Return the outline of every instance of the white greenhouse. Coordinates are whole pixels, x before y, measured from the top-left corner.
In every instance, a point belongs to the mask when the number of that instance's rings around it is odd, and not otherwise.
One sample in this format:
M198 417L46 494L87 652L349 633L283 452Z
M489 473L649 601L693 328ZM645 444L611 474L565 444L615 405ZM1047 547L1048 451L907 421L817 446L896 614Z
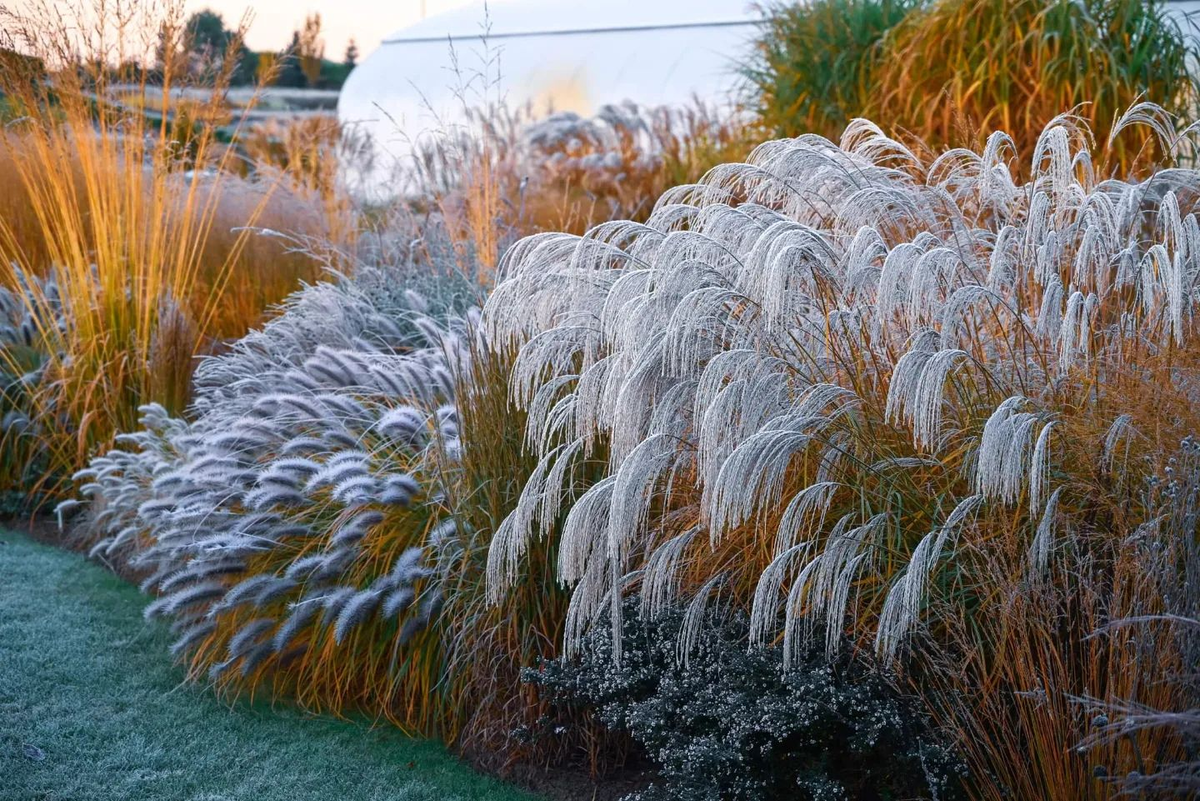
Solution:
M348 77L339 102L339 119L370 136L376 147L376 175L361 177L381 191L381 180L425 132L451 128L463 120L463 109L502 100L510 108L530 107L534 112L571 111L587 116L606 104L630 100L645 106L682 105L697 97L716 106L731 100L739 83L738 67L749 57L760 16L746 0L490 0L434 15L391 35Z
M530 107L535 114L569 110L587 117L604 105L629 100L643 106L684 105L697 98L717 107L732 99L740 83L738 67L752 57L752 43L763 17L753 0L488 0L429 0L430 16L389 36L349 77L339 98L339 119L370 138L376 156L366 174L347 176L369 194L394 192L390 179L427 132L450 130L464 121L464 109L484 107L501 100L510 108ZM1168 0L1168 7L1194 35L1200 34L1200 0Z

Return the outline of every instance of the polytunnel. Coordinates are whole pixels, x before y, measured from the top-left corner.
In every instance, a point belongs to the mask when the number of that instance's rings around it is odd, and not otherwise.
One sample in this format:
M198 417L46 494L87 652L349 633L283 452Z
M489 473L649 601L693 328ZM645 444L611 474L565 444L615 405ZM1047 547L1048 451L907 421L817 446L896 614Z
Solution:
M353 179L371 193L387 192L392 175L429 132L452 130L466 121L466 109L483 107L501 101L510 109L526 109L536 116L555 111L570 111L589 116L605 105L629 100L643 106L681 106L697 99L718 107L731 101L740 82L738 69L752 53L752 42L762 15L749 3L739 0L497 0L478 2L433 16L392 34L348 78L339 101L339 120L371 141L375 159Z

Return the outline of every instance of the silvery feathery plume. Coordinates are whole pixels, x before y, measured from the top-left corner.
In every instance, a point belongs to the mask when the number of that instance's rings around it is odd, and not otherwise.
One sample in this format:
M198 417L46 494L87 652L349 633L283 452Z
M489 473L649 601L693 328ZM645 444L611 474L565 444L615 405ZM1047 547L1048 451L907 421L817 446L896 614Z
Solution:
M394 474L383 477L381 493L378 497L379 502L386 505L405 507L409 506L420 491L421 487L417 480L410 474Z
M702 530L698 527L692 527L681 534L674 536L656 548L647 563L643 577L643 585L641 597L642 612L649 618L657 617L679 601L681 580L678 572L685 552Z
M886 659L894 659L906 634L917 625L930 574L947 544L953 540L968 517L976 512L985 499L980 495L973 495L961 502L951 513L941 527L925 535L913 551L908 563L894 581L881 611L875 642L876 652Z
M384 514L377 510L366 510L355 514L340 527L334 533L330 540L330 546L338 548L355 545L366 537L371 528L382 522L385 518Z
M63 518L75 511L96 536L95 554L128 562L147 574L143 589L161 592L146 613L193 621L176 643L176 652L188 651L226 624L224 612L237 608L290 610L272 637L250 630L236 642L238 655L212 667L215 679L237 663L244 675L258 669L271 653L290 655L322 636L338 642L368 614L367 592L375 588L393 617L414 603L403 596L418 578L429 582L434 574L417 561L397 560L398 575L366 576L364 586L346 586L360 553L355 546L382 521L384 507L403 514L420 494L419 456L431 424L445 434L457 435L454 374L463 374L479 323L467 307L472 293L430 297L417 286L439 289L415 272L401 276L366 264L351 277L306 287L287 299L280 314L218 356L203 359L196 373L196 403L187 421L171 417L161 406L143 407L140 430L119 436L119 447L97 459L77 477L89 500L62 507ZM414 464L412 474L395 471L396 461ZM275 564L270 574L256 572L261 564ZM329 627L314 626L321 612Z
M1037 413L1018 411L1029 403L1023 396L1013 396L1002 402L987 420L979 441L975 479L975 489L989 499L997 499L1007 504L1015 503L1029 477L1031 506L1037 511L1044 485L1049 435L1053 423L1046 424L1037 436L1035 444L1033 432L1040 421Z
M314 598L306 598L292 605L286 618L276 631L272 639L272 647L276 653L283 653L292 645L296 638L309 624L321 608Z
M688 604L685 611L680 632L678 636L677 657L680 664L686 667L696 650L710 601L710 597L724 579L723 574L716 574L702 585ZM619 661L621 653L614 647L614 659ZM620 638L614 638L614 643Z
M363 624L378 607L383 597L383 591L376 589L368 589L356 593L346 600L338 614L334 626L334 641L341 645L351 630Z
M1050 557L1054 547L1055 525L1058 509L1059 499L1063 488L1060 487L1053 492L1047 501L1039 523L1036 528L1035 535L1028 554L1028 572L1031 578L1036 579L1044 577L1050 563Z
M259 643L263 636L273 629L275 625L275 620L262 618L252 620L244 624L229 641L227 648L229 658L235 658L243 656Z
M816 386L887 393L883 425L900 432L935 466L950 458L987 501L1012 505L1028 490L1030 515L1043 517L1058 423L1033 389L1056 385L1132 342L1178 343L1190 333L1200 261L1200 222L1179 208L1184 187L1200 183L1192 171L1175 170L1152 181L1097 180L1088 155L1088 133L1077 118L1064 114L1050 123L1037 142L1026 180L1012 166L1013 140L998 131L979 153L957 149L928 164L865 120L851 124L838 144L813 135L763 144L742 164L719 165L697 184L668 190L645 223L611 222L579 238L547 233L518 242L505 255L501 280L484 306L483 327L492 341L518 347L511 399L530 412L526 441L540 462L491 547L487 580L493 600L506 589L530 536L543 532L548 497L568 513L560 535L560 577L575 588L570 621L600 611L625 572L627 554L668 573L670 548L657 555L659 514L681 475L711 542L784 511L773 548L776 559L811 537L823 549L825 516L865 445L854 415L859 401L800 411L791 408ZM856 556L788 565L808 577L788 607L828 604L835 614L854 570L872 570L872 559ZM587 490L553 479L602 443L609 446L607 475ZM931 556L939 535L906 530L907 558ZM801 463L816 465L818 490L793 486L793 473ZM1163 125L1148 106L1129 116L1127 124ZM979 442L941 455L947 443L969 441L981 427ZM911 610L912 598L901 592L889 610ZM761 586L770 590L782 566L775 564ZM552 129L579 124L564 117ZM913 593L924 587L912 570Z

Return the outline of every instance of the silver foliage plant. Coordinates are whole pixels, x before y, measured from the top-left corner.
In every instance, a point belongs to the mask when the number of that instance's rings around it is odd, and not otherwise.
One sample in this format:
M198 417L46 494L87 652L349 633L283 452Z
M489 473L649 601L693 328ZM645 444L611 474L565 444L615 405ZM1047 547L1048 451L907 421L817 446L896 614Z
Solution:
M642 170L659 168L662 160L652 118L656 113L668 126L672 121L667 109L649 110L627 101L620 104L603 105L594 117L586 118L572 112L558 112L527 126L522 132L522 144L533 158L542 158L546 169L586 173L597 179L612 179L629 169ZM635 162L627 165L624 154L633 150L639 154Z
M1091 135L1075 118L1064 114L1044 129L1025 180L1012 167L1012 141L994 133L980 153L956 148L927 163L868 121L855 120L836 144L814 135L763 144L743 163L716 167L700 183L668 191L645 224L612 221L581 237L552 234L530 237L510 249L483 316L490 341L519 345L513 399L529 411L527 442L542 460L490 547L487 581L491 597L498 600L516 580L527 544L559 527L559 579L574 588L565 640L570 650L606 608L618 628L623 596L637 587L649 612L684 603L696 622L736 562L690 578L691 596L681 597L685 569L719 550L735 532L751 532L756 552L770 554L753 596L752 640L761 645L782 636L787 655L821 632L830 650L838 647L852 606L874 591L875 648L893 659L920 622L932 575L950 559L966 530L987 515L1020 515L1029 579L1036 581L1072 530L1063 512L1060 416L1067 405L1092 402L1070 383L1079 372L1117 370L1128 350L1163 351L1191 339L1200 273L1200 222L1180 204L1200 191L1200 171L1167 168L1144 180L1099 179L1091 160ZM1182 144L1160 109L1142 103L1115 126L1151 125L1169 150ZM585 460L607 459L607 477L586 486L575 480ZM1109 454L1137 431L1117 417L1104 444ZM901 506L902 489L924 500L925 517ZM683 658L694 635L685 626L680 645ZM1180 370L1176 390L1194 391Z
M454 456L458 439L453 376L463 367L479 337L478 310L456 311L456 298L429 298L408 288L415 283L397 269L362 267L352 277L306 287L288 299L278 317L233 345L228 353L204 360L197 369L194 414L189 421L172 418L157 404L143 407L142 430L119 437L118 446L75 476L88 502L83 524L93 533L95 557L122 563L144 576L143 589L157 594L145 614L170 618L178 636L173 652L189 653L216 631L222 615L239 613L221 659L208 656L213 679L236 667L244 676L273 658L283 662L331 637L340 645L366 621L395 622L401 644L428 624L442 604L429 556L452 544L453 524L435 514L436 491L421 470L430 453ZM392 536L382 548L375 545L384 524L399 513L417 535L410 542ZM70 500L60 508L60 515L79 503Z
M36 442L37 419L29 400L41 385L45 374L46 358L50 349L54 347L54 334L61 330L63 312L58 288L52 277L44 278L28 274L16 265L11 265L16 281L13 287L0 287L0 438L23 437L28 441Z

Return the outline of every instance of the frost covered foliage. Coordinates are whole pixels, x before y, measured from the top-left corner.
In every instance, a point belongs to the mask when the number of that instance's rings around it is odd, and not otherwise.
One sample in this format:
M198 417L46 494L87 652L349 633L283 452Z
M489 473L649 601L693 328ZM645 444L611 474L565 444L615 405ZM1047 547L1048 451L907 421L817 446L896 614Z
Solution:
M581 704L596 710L605 725L628 732L662 768L657 785L628 799L688 801L806 799L922 798L947 800L961 797L959 784L966 767L935 736L913 700L901 698L875 671L843 657L830 661L821 649L811 650L785 670L780 648L746 651L747 620L706 615L694 656L681 665L675 647L686 613L675 609L650 622L641 620L636 603L629 603L622 630L622 662L614 668L611 629L601 626L587 635L580 660L563 659L526 672L525 678L565 704Z
M235 344L229 353L203 361L197 372L193 421L171 419L157 405L143 409L143 430L120 438L120 448L96 460L77 476L83 494L95 499L86 520L96 539L92 552L104 559L121 560L144 576L143 588L158 595L146 615L168 617L179 636L172 650L217 682L269 681L317 707L365 702L398 719L414 699L433 690L396 666L410 663L405 646L421 636L442 602L428 557L451 542L452 529L435 514L436 493L421 472L430 452L454 455L458 436L453 383L477 337L476 312L457 317L453 292L436 310L394 271L364 268L351 279L309 286L288 299L280 316Z
M48 338L61 324L61 304L54 280L28 275L14 266L16 284L10 288L0 287L0 493L28 493L43 478L46 468L45 445L39 436L35 397L44 379L50 354Z
M522 191L519 227L528 230L584 230L594 224L619 217L642 219L649 214L656 199L669 187L697 179L713 165L745 155L749 150L747 127L733 113L722 113L700 104L682 109L641 107L630 102L603 106L593 118L563 111L523 127L516 152L518 177L528 180Z
M1133 738L1141 731L1176 730L1184 745L1184 758L1165 764L1139 765L1137 770L1123 773L1102 766L1096 773L1119 788L1123 795L1138 797L1195 797L1200 795L1200 540L1195 536L1200 522L1200 441L1190 436L1182 442L1178 454L1171 459L1163 474L1149 480L1147 491L1159 509L1158 525L1172 534L1166 560L1166 603L1163 613L1113 621L1108 628L1163 627L1178 639L1182 658L1178 676L1185 689L1184 704L1174 709L1155 708L1144 700L1133 698L1106 705L1096 705L1085 698L1079 702L1090 709L1092 730L1081 746L1088 750Z
M996 133L982 154L955 149L927 165L861 119L848 128L838 147L815 135L766 143L745 163L715 168L703 183L669 191L646 224L607 223L583 238L549 235L529 238L510 251L504 280L486 303L486 320L497 339L522 341L513 394L530 412L527 440L544 461L493 546L491 583L500 594L515 576L522 549L562 504L568 508L559 575L576 587L574 637L634 570L642 569L648 608L708 594L719 581L750 578L755 643L783 635L797 648L821 619L833 647L852 606L875 609L875 646L893 657L915 625L936 568L982 522L999 515L1025 544L1025 564L1034 579L1070 537L1078 504L1094 501L1071 470L1101 462L1117 487L1128 488L1127 464L1152 444L1144 395L1129 394L1154 369L1159 427L1191 421L1192 373L1159 368L1192 353L1200 253L1200 224L1191 212L1200 172L1170 169L1141 184L1094 178L1085 131L1063 116L1043 133L1029 184L1015 184L1007 165L1008 139ZM602 442L609 448L609 475L584 491L571 482L572 471ZM1101 454L1079 465L1067 457L1082 440Z
M926 162L864 120L852 122L837 145L815 135L763 144L743 163L715 167L702 182L668 191L646 223L612 222L581 236L546 235L525 239L510 251L484 313L491 341L520 347L512 377L514 400L528 411L527 443L541 460L491 545L487 577L494 598L501 598L524 573L523 554L542 535L558 538L558 577L573 588L565 645L577 651L593 621L603 618L619 629L624 597L635 590L648 617L678 603L693 611L680 635L680 654L688 654L706 606L720 602L747 612L751 646L779 645L786 665L800 661L816 641L834 656L846 635L887 662L903 663L918 635L938 637L943 621L961 616L984 627L1031 587L1054 597L1029 613L1061 608L1080 639L1088 633L1051 583L1068 565L1084 565L1098 603L1087 618L1156 612L1162 601L1151 592L1102 593L1126 542L1135 544L1156 516L1141 493L1142 477L1166 463L1168 444L1199 428L1195 307L1200 297L1200 225L1194 212L1200 171L1167 168L1144 180L1103 179L1092 167L1106 156L1077 119L1061 115L1041 133L1030 165L1015 164L1010 138L995 132L980 153L957 149ZM1132 649L1118 649L1062 679L1062 693L1099 692L1114 676L1164 688L1173 685L1137 671ZM1143 124L1177 149L1176 123L1154 106L1132 107L1117 128ZM1075 769L1050 768L1042 778L1070 775L1046 797L1081 798L1092 779ZM1012 579L1010 596L983 579L985 563ZM593 482L579 478L597 457L606 460L606 475ZM1010 703L1028 684L997 693ZM1051 630L1052 617L1027 630Z

